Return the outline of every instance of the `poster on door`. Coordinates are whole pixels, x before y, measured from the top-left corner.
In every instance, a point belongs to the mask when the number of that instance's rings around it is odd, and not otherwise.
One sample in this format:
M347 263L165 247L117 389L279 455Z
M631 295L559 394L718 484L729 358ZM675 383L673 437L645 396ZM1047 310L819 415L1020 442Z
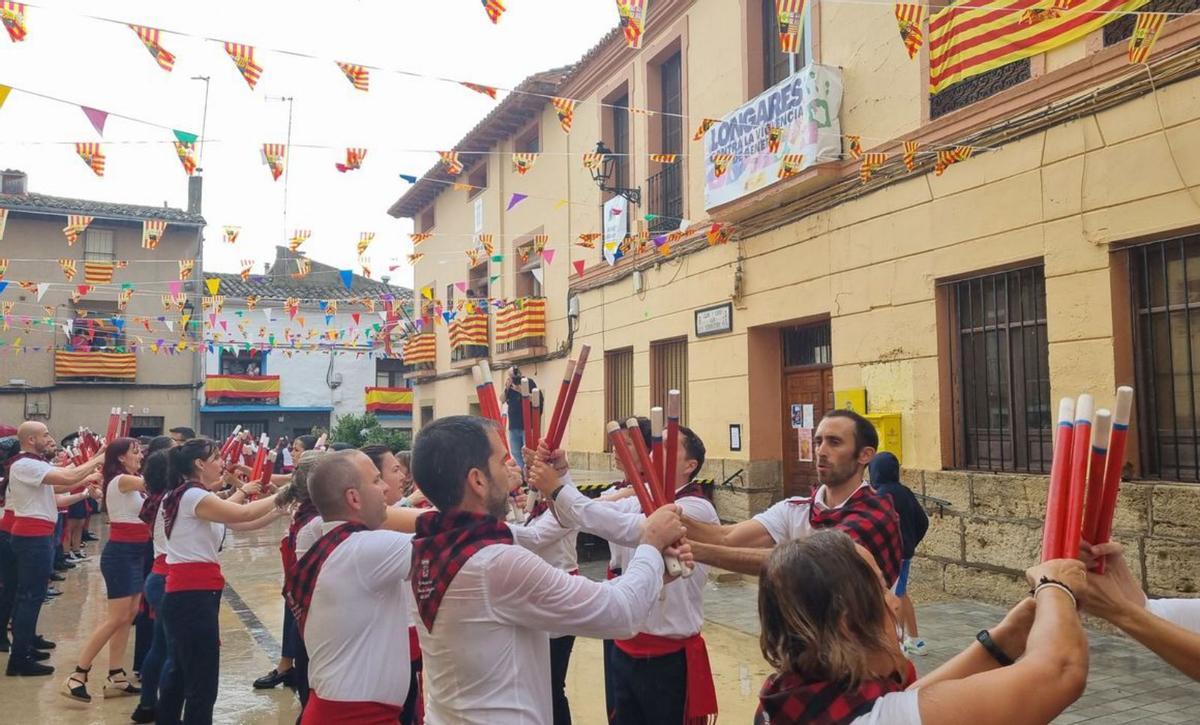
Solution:
M798 442L798 460L801 462L811 462L814 460L813 441L813 428L797 428Z

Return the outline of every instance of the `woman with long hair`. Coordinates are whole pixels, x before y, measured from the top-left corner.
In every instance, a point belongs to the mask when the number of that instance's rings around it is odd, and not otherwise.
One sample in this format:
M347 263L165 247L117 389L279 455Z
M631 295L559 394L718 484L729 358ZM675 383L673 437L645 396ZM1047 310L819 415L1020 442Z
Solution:
M755 723L837 725L955 725L962 723L1048 723L1083 693L1088 669L1087 641L1076 611L1076 597L1085 596L1086 581L1082 562L1056 559L1033 567L1026 572L1034 594L1014 607L997 627L979 632L976 643L927 676L913 682L913 671L901 651L897 625L898 600L889 592L874 558L842 531L826 530L777 546L763 568L759 588L760 644L765 660L777 670L763 686Z
M145 496L145 481L137 474L141 469L142 457L140 445L133 438L118 438L107 445L102 471L102 480L106 482L105 497L109 515L110 535L101 555L100 568L104 579L108 600L107 615L85 643L73 672L64 683L61 691L64 696L82 702L91 702L91 697L87 690L88 676L95 658L107 643L109 650L109 668L104 690L106 697L132 695L141 692L127 676L123 665L131 626L138 610L143 585L142 566L150 540L150 529L138 518Z
M160 503L166 542L167 574L161 612L172 644L173 666L162 674L156 715L159 723L188 723L211 723L218 690L220 649L219 606L224 582L218 555L228 526L246 529L265 525L277 517L274 495L243 504L246 496L257 492L257 486L246 486L226 500L211 492L224 482L219 446L207 438L196 438L170 450L170 487Z
M151 723L155 721L155 711L161 674L170 666L170 643L161 612L162 600L165 594L166 568L166 540L160 504L170 484L168 445L152 452L146 459L143 466L143 477L146 487L147 497L138 516L152 531L154 557L152 567L144 582L144 596L153 617L153 631L151 643L141 667L141 692L138 704L130 719L136 723Z

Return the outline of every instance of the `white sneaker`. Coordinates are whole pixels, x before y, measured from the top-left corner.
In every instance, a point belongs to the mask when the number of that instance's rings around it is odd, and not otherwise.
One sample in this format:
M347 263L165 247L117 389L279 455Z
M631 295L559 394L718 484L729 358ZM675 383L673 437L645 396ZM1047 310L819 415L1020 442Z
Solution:
M906 640L906 651L911 654L922 656L927 655L929 650L924 640L919 638L915 640Z

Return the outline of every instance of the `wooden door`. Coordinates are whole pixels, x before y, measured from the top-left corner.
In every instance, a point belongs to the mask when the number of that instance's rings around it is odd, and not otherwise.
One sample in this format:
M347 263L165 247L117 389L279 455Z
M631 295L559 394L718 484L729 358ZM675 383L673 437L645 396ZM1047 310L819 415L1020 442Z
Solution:
M799 440L797 431L792 427L791 406L810 404L814 406L814 425L834 406L834 394L831 366L784 372L784 395L782 415L782 424L784 428L783 472L784 496L808 495L818 487L814 462L799 462Z

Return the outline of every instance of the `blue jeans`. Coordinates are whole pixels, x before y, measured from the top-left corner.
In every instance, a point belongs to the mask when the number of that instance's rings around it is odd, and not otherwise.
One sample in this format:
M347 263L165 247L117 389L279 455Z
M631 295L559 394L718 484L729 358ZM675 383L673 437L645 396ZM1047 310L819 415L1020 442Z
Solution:
M54 549L53 536L12 536L11 545L17 566L17 594L12 618L13 626L13 641L10 655L14 661L31 657L38 618L45 598L53 564Z
M154 613L152 643L142 663L140 705L145 708L154 708L157 702L159 682L173 665L171 654L173 644L168 634L162 610L162 604L165 593L165 576L155 573L150 573L145 580L145 598Z
M523 429L508 429L508 438L511 455L522 469L526 468L523 458L522 449L525 443L525 435Z

